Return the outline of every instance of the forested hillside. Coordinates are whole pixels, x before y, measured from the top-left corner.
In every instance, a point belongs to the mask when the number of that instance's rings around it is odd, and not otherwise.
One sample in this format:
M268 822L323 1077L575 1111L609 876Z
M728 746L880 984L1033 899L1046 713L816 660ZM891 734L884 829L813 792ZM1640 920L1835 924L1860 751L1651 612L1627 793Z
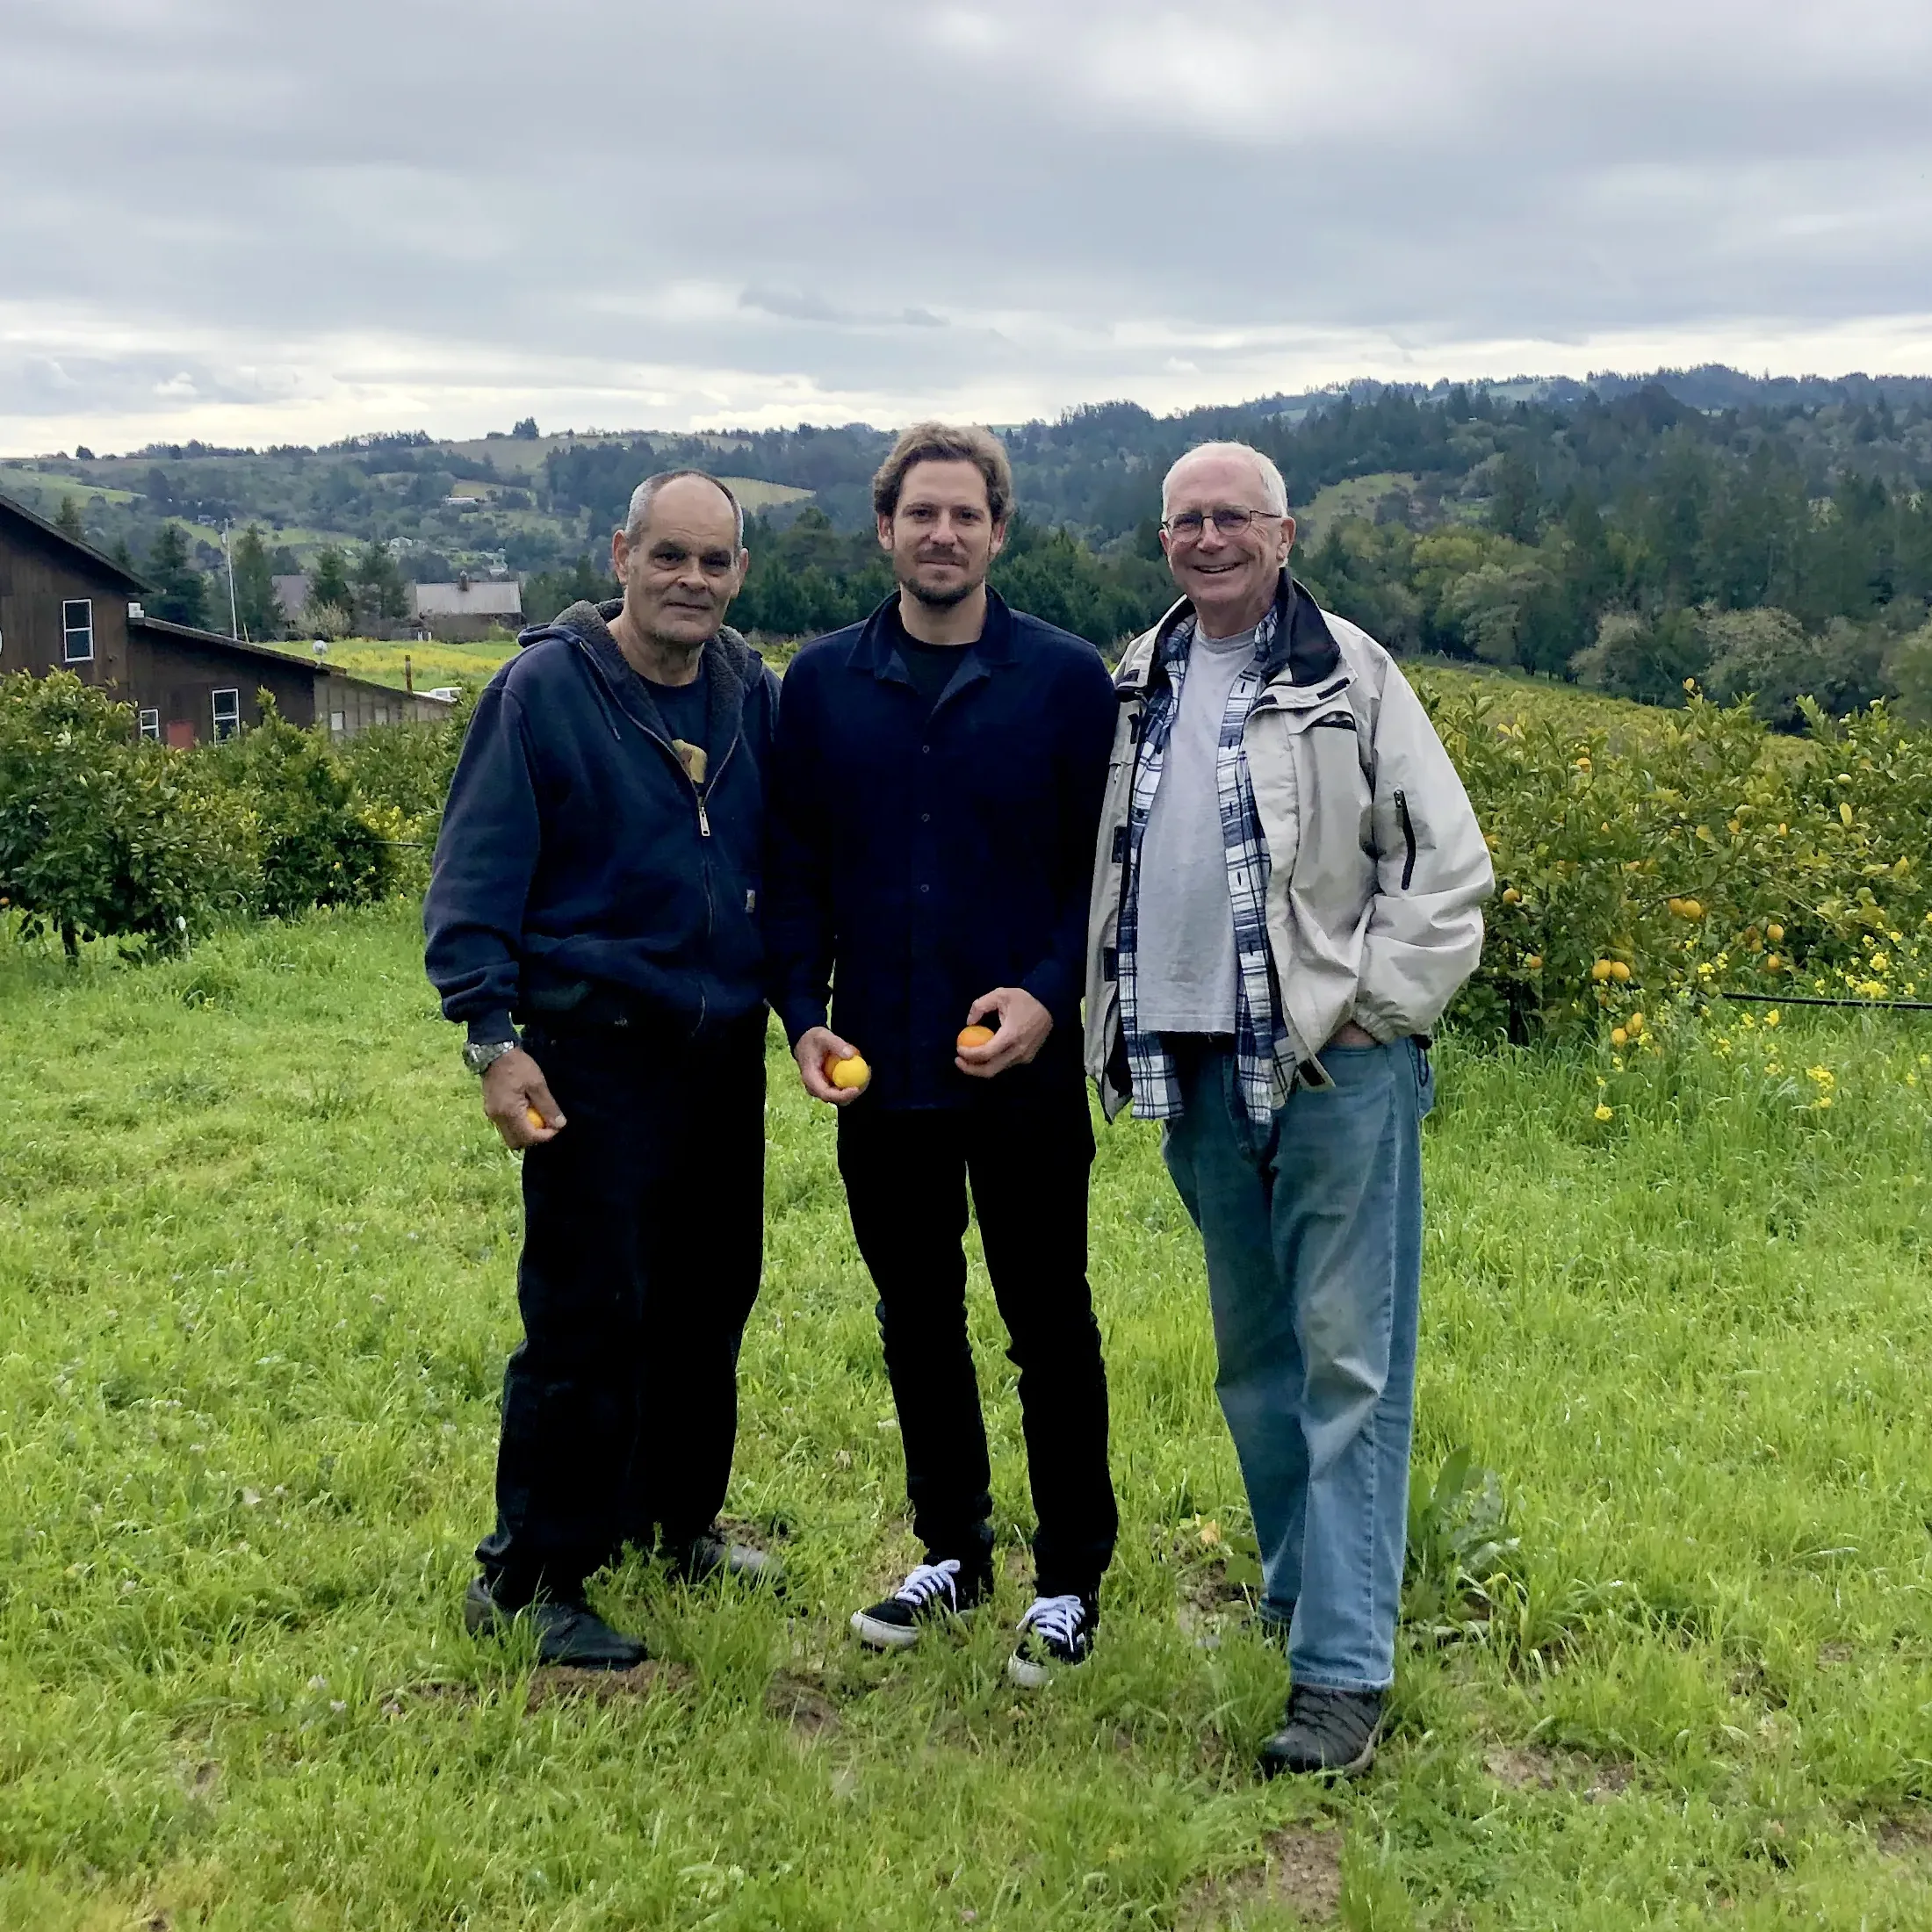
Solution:
M1006 429L1020 509L997 581L1016 601L1108 646L1159 610L1167 591L1156 533L1161 472L1191 443L1233 435L1265 449L1281 466L1302 523L1299 570L1323 600L1401 651L1433 652L1565 678L1650 702L1676 703L1689 677L1722 698L1754 692L1767 718L1791 725L1802 694L1840 711L1884 695L1932 717L1932 378L1763 380L1710 368L1654 377L1406 389L1372 385L1162 417L1122 402ZM191 446L0 466L0 485L136 559L189 601L220 521L256 525L248 563L258 595L271 568L343 562L353 594L372 605L396 594L393 580L498 567L525 576L525 609L539 616L602 585L605 537L642 473L688 462L739 479L752 505L753 575L733 616L747 628L782 637L817 631L861 615L889 587L869 528L868 482L890 434L864 425L703 436L538 436L528 422L515 434L458 446L417 435L363 438L328 449L228 452Z

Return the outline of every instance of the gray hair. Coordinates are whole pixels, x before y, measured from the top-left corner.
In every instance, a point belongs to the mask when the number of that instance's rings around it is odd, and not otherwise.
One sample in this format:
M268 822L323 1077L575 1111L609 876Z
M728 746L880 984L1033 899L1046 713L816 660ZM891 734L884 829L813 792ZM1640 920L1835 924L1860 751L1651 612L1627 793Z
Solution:
M685 466L653 474L638 484L631 497L624 530L627 540L635 544L647 522L657 494L668 484L685 478L696 478L710 483L719 491L733 508L737 550L744 548L745 513L741 503L726 483L702 470Z
M1174 472L1193 458L1202 454L1224 457L1240 456L1250 459L1258 472L1266 501L1258 507L1272 515L1286 515L1288 512L1288 496L1286 484L1279 467L1264 452L1238 441L1211 441L1197 444L1184 453L1168 470L1162 484L1162 507L1164 513Z

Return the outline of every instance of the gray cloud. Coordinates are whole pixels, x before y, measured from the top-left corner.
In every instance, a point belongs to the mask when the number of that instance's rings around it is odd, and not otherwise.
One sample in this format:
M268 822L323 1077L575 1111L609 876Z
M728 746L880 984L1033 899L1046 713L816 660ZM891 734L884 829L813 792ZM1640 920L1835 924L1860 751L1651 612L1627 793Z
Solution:
M1147 0L1034 0L911 10L880 0L715 0L708 7L329 0L300 14L228 0L0 0L14 103L0 133L0 448L199 435L256 441L404 423L471 431L523 415L608 425L897 416L948 407L1000 419L1122 393L1163 407L1370 372L1420 376L1720 357L1754 365L1931 367L1932 12L1919 0L1852 0L1809 15L1722 0L1632 0L1616 11L1549 7L1545 0L1363 0L1347 11L1266 0L1202 12Z

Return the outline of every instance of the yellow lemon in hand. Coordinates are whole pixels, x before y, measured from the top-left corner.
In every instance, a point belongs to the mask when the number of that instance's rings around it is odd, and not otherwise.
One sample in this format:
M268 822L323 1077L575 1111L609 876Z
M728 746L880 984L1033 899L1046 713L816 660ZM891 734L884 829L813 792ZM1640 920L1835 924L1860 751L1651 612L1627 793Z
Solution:
M840 1060L828 1053L824 1063L823 1071L829 1084L840 1090L862 1091L869 1082L871 1072L869 1063L858 1054Z

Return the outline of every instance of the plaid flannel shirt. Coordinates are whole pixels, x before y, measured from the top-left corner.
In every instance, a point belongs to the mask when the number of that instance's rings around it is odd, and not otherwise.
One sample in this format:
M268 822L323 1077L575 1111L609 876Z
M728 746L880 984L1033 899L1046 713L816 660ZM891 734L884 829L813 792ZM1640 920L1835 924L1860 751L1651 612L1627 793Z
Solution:
M1222 722L1216 759L1217 786L1237 963L1235 1051L1244 1110L1258 1127L1265 1126L1294 1085L1295 1063L1276 998L1265 919L1268 869L1244 748L1244 724L1259 693L1281 615L1279 604L1271 608L1257 630L1253 660L1234 679ZM1159 647L1167 681L1148 700L1138 749L1128 814L1128 880L1118 925L1118 998L1135 1117L1156 1120L1179 1119L1184 1107L1173 1059L1158 1034L1141 1032L1137 1021L1138 892L1142 847L1179 710L1196 624L1191 614L1179 623Z

